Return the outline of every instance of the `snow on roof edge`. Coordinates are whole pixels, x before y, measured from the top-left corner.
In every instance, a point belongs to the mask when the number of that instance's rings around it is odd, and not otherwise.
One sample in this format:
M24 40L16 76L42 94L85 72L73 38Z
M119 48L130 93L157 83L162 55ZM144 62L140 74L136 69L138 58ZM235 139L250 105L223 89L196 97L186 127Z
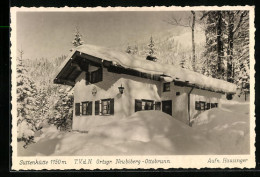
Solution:
M66 58L58 68L55 73L54 76L56 77L53 79L56 79L62 70L66 65L71 58L75 52L77 50L73 49L72 50L68 55Z
M59 72L64 68L71 57L76 51L90 55L99 58L109 61L111 61L115 64L120 65L126 68L134 69L138 71L147 73L152 74L164 74L170 76L169 80L176 80L184 82L189 82L189 84L195 84L201 88L205 88L211 90L229 93L236 93L236 85L223 80L218 79L205 76L205 75L192 71L174 66L172 65L159 63L143 59L139 57L114 49L103 47L88 44L84 44L74 49L70 53L67 58L61 66L58 71Z

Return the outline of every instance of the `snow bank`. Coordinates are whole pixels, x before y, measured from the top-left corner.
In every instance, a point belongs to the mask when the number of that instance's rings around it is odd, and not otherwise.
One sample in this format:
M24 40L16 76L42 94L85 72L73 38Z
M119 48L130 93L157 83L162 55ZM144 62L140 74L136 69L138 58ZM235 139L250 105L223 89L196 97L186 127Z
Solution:
M88 45L82 45L76 48L75 50L92 56L106 60L111 61L115 64L120 65L126 68L131 68L143 72L153 74L164 74L170 76L171 81L175 80L184 81L182 82L189 81L189 83L194 84L200 87L207 89L226 92L235 93L236 89L236 85L227 82L222 80L211 78L201 74L182 68L178 68L175 66L167 64L158 63L146 60L136 56L137 55L130 55L122 51L117 50L108 48L91 45L87 44ZM74 54L72 52L68 58L69 58Z
M224 104L222 108L216 108L203 112L193 123L192 127L189 126L160 111L143 111L137 112L130 117L119 119L114 119L99 126L94 127L87 132L60 132L53 126L46 127L42 128L43 134L38 138L37 143L29 145L28 149L23 149L21 144L18 142L18 155L36 156L47 155L53 155L57 156L62 155L184 155L229 154L245 154L249 153L249 117L248 113L249 105L245 104L236 105L232 104Z
M244 154L249 153L249 104L225 104L220 108L214 108L210 110L206 111L201 114L194 120L193 124L193 128L198 130L214 142L215 145L219 146L221 150L219 153L224 154Z
M156 155L179 154L211 154L213 149L216 149L212 143L195 130L166 114L159 111L142 111L134 114L130 117L115 121L110 122L101 126L93 127L88 133L72 132L59 132L55 127L51 126L47 128L43 128L43 134L39 139L37 143L30 145L26 151L22 149L21 155L100 155Z

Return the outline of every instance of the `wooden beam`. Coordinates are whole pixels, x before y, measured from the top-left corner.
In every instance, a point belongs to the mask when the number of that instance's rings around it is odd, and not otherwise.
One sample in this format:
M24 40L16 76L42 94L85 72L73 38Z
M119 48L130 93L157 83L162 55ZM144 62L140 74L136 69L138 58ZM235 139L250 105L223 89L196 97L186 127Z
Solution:
M73 67L77 70L81 71L81 70L80 66L76 63L71 63L71 67Z
M103 62L103 66L107 68L111 66L113 64L111 63L113 62L109 61L104 60Z
M77 50L76 54L77 58L81 58L85 59L89 62L91 63L95 63L101 65L102 63L102 59L97 57L93 56L83 53L81 53L81 56Z
M58 74L57 77L58 78L63 77L61 76L65 73L63 72L66 72L67 68L69 67L72 62L72 60L73 62L76 56L75 52L71 57L66 64Z
M188 81L182 82L183 81L178 81L174 80L173 83L174 81L174 85L184 87L193 87L197 89L204 90L217 93L225 94L225 92L221 91L216 91L212 89L208 88L200 87L198 85L189 83Z
M160 76L158 75L154 75L146 73L140 72L136 70L131 69L122 67L123 66L116 66L110 65L112 66L108 67L108 71L111 72L119 74L123 74L139 77L153 80L158 81L160 81Z
M67 85L74 86L75 84L75 82L67 80L61 79L54 79L54 83L59 84Z

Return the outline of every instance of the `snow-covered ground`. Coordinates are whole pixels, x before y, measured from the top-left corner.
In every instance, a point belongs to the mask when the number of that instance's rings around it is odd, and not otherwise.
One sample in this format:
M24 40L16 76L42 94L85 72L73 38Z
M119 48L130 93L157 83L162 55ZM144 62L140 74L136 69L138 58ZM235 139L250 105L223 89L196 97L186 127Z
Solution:
M53 126L49 126L42 129L42 134L38 137L36 137L37 143L29 145L27 149L22 148L22 143L18 143L18 155L22 156L69 155L159 155L176 155L183 154L187 155L208 154L245 154L249 153L249 104L234 104L226 103L220 108L216 108L203 112L193 123L192 128L162 112L158 111L145 111L137 112L130 117L118 120L112 120L108 123L101 126L95 127L87 132L83 133L74 131L70 132L60 132Z

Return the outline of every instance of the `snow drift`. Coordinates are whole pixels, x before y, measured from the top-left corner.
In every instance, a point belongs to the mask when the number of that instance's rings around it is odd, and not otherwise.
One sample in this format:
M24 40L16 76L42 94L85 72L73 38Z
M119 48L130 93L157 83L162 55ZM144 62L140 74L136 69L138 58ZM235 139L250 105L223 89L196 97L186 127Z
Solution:
M249 104L243 104L239 105L224 105L224 108L216 108L203 112L193 123L192 128L187 125L160 111L141 111L136 113L129 117L118 120L114 118L111 122L98 126L94 127L87 132L60 132L53 126L43 128L43 133L40 137L36 138L37 143L30 145L27 149L23 149L21 144L19 144L18 151L18 155L36 156L45 155L180 155L184 155L229 154L245 154L249 153L249 116L248 114Z
M250 141L249 134L249 104L225 104L220 108L214 108L201 114L200 114L198 118L194 120L193 124L193 128L198 130L205 136L212 140L214 140L215 144L219 146L221 150L220 154L244 154L249 153L250 144L249 139Z

